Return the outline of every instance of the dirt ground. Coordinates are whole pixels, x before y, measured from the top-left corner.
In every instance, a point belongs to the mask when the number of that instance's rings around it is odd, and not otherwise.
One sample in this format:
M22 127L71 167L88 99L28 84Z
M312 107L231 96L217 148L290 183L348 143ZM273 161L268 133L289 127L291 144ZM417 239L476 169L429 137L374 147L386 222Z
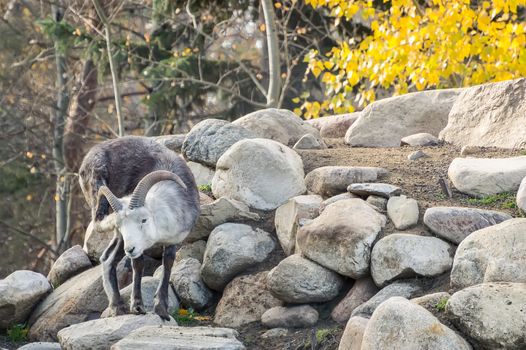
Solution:
M318 167L330 165L353 166L370 166L383 167L389 171L389 175L379 181L402 187L403 194L418 200L421 218L427 208L434 206L464 206L500 210L515 216L521 215L517 210L504 205L503 200L498 200L487 203L472 200L467 196L453 189L453 199L444 195L438 182L439 177L447 178L447 170L452 160L460 155L460 148L447 145L436 147L367 148L350 148L338 139L326 140L329 146L327 150L304 150L299 152L304 162L305 174ZM329 303L313 305L320 312L320 320L316 328L306 329L290 330L287 336L262 339L261 335L268 330L257 322L239 328L240 338L248 349L281 349L286 350L315 349L337 349L344 327L330 319L330 312L339 300L345 295L352 285L352 281L349 281L339 297ZM505 157L524 155L524 151L515 151L487 149L471 156L484 158ZM447 274L424 283L428 292L449 291L449 282ZM278 248L265 263L246 272L269 270L285 257L283 251ZM409 161L406 156L417 150L421 150L428 156L414 161ZM0 334L0 347L12 349L17 347ZM429 234L424 226L420 225L410 231L417 234ZM394 232L394 226L388 225L383 235ZM268 230L272 229L272 217L268 217ZM209 315L214 310L208 310Z

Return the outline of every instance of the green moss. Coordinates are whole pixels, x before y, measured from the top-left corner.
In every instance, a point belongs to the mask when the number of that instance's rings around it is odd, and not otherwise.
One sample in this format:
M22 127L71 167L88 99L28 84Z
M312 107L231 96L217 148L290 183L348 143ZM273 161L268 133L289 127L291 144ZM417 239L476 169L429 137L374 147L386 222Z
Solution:
M448 298L444 297L445 298L441 298L439 302L435 305L435 308L439 311L445 311L446 306L448 301Z
M497 206L503 209L517 209L515 197L515 194L507 192L498 194L494 195L490 195L482 198L471 198L467 200L469 204L480 205L492 205Z
M198 186L198 190L201 192L212 192L211 184L205 184L207 185L202 185Z
M9 340L13 343L15 343L26 342L28 338L28 331L29 331L28 327L24 324L16 324L7 329L7 335Z

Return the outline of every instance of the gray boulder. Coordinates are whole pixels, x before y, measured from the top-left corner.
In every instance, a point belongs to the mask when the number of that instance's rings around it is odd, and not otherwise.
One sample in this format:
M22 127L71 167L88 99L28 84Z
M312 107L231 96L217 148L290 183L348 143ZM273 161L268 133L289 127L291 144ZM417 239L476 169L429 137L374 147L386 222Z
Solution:
M395 279L421 276L424 277L431 277L439 275L447 271L451 268L453 260L452 257L454 250L449 244L437 238L399 233L395 233L387 236L378 241L373 247L371 257L371 273L375 283L379 286L383 286Z
M502 158L455 158L452 162L448 170L448 175L454 186L461 192L478 197L482 197L507 192L516 192L518 189L523 178L526 177L526 156L518 156L520 157Z
M18 348L18 350L61 350L62 348L58 342L32 342L34 343L29 343Z
M349 199L336 202L330 205L315 219L301 228L297 234L297 246L303 255L319 264L340 274L354 278L359 278L364 276L368 273L371 248L378 235L386 224L386 217L375 210L364 201L360 199Z
M186 137L186 134L176 134L172 135L166 135L153 137L154 140L159 143L171 150L177 153L181 153L181 149L184 141Z
M447 303L446 312L452 316L452 321L472 342L476 349L488 350L499 349L524 349L526 342L526 283L484 283L467 288L453 294Z
M319 212L320 214L324 211L327 206L338 201L346 199L359 198L361 198L359 196L346 192L331 197L323 201L320 205Z
M215 173L214 169L196 162L188 161L187 164L195 178L196 184L198 186L208 185L211 184Z
M194 242L188 243L183 243L176 253L175 260L176 263L182 260L189 258L193 258L197 260L202 263L204 255L206 248L206 241L202 240L199 240Z
M526 234L526 219L520 218L505 221L499 224L482 229L474 232L461 242L456 252L451 273L451 285L456 288L463 288L485 282L526 282Z
M284 145L272 140L262 139L246 139L238 142L228 149L218 161L214 178L212 182L212 190L216 198L224 196L241 201L253 208L263 210L274 210L292 197L303 194L306 190L304 178L303 162L296 152Z
M518 190L516 198L517 207L523 211L524 212L526 212L526 176L522 181Z
M416 134L410 135L402 138L401 141L401 145L407 145L415 147L420 147L437 146L440 142L440 140L436 137L428 133L418 133Z
M348 320L344 332L341 338L338 350L361 350L363 335L367 326L369 319L361 317L353 317Z
M215 228L209 236L201 270L201 276L209 288L220 291L237 275L249 268L265 260L275 247L275 244L269 233L258 228L254 229L248 225L240 224L226 223Z
M0 280L0 329L6 329L13 325L25 322L33 309L43 297L53 289L46 277L36 272L25 270L19 270L10 274L4 279Z
M308 305L299 305L301 306L282 307L280 306L269 309L262 315L261 320L262 324L270 328L278 327L293 328L313 327L317 322L319 316L317 311L312 307Z
M412 153L408 155L407 159L411 161L414 161L419 159L422 158L428 157L427 154L420 150L416 150L418 151L412 152Z
M322 302L328 301L337 296L343 284L343 280L338 274L296 254L294 254L284 259L275 267L269 272L267 280L267 287L275 296L284 301L290 303L299 303Z
M508 148L512 149L523 148L526 144L525 136L526 132L526 97L524 93L526 89L526 78L479 85L463 89L450 111L447 125L440 133L439 137L445 141L460 146L475 146Z
M73 276L93 266L92 265L90 259L80 245L75 245L60 255L53 265L47 277L53 286L58 286Z
M367 197L366 202L371 205L377 210L381 213L386 213L387 211L387 207L388 199L387 199L383 197L374 195L371 195ZM359 198L356 194L355 196Z
M243 139L255 138L256 136L247 129L224 120L214 119L207 119L196 124L186 136L182 147L182 151L185 157L189 160L204 164L213 167L215 167L218 160L227 150L230 146Z
M355 112L346 114L323 117L328 120L321 126L320 131L321 136L325 138L343 138L348 130L352 125L360 116L361 112Z
M461 89L451 89L449 90L434 90L411 93L379 100L369 105L362 111L360 116L349 129L345 136L345 142L351 146L372 147L400 147L402 137L424 132L436 135L447 125L449 113Z
M361 196L368 196L373 195L380 196L385 198L389 198L395 196L399 196L401 193L401 188L393 185L382 183L356 183L348 185L347 189L350 193L355 194Z
M333 310L331 314L332 319L340 323L344 323L349 320L354 309L363 304L377 294L379 290L378 288L370 276L368 276L356 280L354 284L347 294L337 305Z
M316 137L311 134L306 134L302 137L294 144L293 149L302 150L308 150L312 149L316 150L323 149L327 148L326 144L321 139Z
M212 291L206 286L200 274L201 267L201 263L197 260L193 258L188 258L178 262L173 266L170 277L170 281L177 295L180 299L183 305L199 310L204 308L210 305L212 301L213 295Z
M403 195L389 198L387 205L387 213L389 218L393 223L397 229L404 230L413 226L418 223L419 213L418 204L416 200Z
M434 233L438 236L454 243L458 244L474 231L497 224L512 218L510 215L502 212L472 208L456 207L433 207L426 210L423 220L425 225Z

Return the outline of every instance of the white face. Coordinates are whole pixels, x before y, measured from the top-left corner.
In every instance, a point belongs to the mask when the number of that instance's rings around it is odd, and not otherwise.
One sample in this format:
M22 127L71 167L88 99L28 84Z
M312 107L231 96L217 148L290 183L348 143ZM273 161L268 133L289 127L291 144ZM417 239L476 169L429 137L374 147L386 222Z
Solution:
M126 255L131 258L136 258L143 254L144 250L150 248L154 243L151 238L155 236L155 227L151 213L145 208L145 207L142 207L131 210L127 208L120 212L120 232L124 241L124 250Z

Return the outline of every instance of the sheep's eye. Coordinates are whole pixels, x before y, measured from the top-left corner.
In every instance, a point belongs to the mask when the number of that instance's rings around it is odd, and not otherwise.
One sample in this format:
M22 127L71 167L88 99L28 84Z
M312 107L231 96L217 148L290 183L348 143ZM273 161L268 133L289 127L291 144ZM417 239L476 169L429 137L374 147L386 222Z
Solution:
M148 219L142 219L142 223L145 223L147 220Z

